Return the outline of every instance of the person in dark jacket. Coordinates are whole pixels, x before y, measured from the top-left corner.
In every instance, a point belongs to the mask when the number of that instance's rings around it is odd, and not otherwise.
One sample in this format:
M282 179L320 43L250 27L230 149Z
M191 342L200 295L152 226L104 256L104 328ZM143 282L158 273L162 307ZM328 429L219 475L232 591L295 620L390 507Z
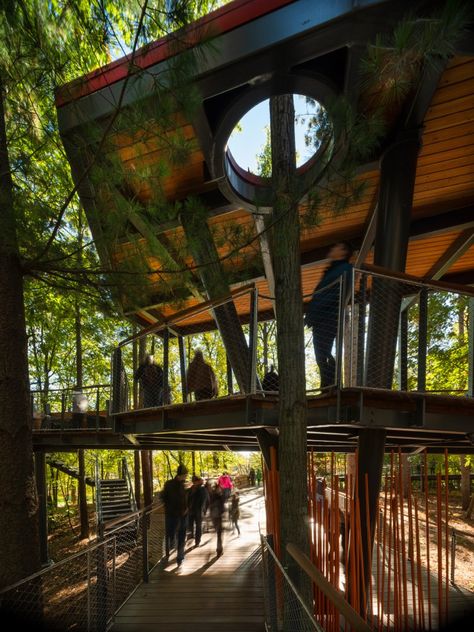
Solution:
M193 474L192 479L192 486L188 492L188 500L190 537L194 538L196 548L200 544L202 533L202 524L203 516L209 505L209 495L206 488L203 485L203 479Z
M218 385L216 376L211 366L204 360L202 351L198 349L189 365L186 376L187 388L189 393L194 392L196 401L217 397L218 393Z
M312 327L315 358L319 368L322 388L335 384L336 378L336 361L332 354L332 349L336 338L338 326L340 302L340 277L345 274L345 293L343 300L347 299L351 288L353 267L349 262L353 250L347 242L340 242L333 245L328 254L330 263L321 280L315 289L307 310L304 321L306 326Z
M225 508L225 504L223 490L218 484L214 484L211 491L209 509L212 523L217 535L217 543L216 552L218 557L223 554L223 544L222 540L223 524L223 516Z
M161 366L155 363L153 355L147 355L144 361L137 369L134 376L135 381L139 382L143 390L144 401L143 404L145 408L159 406L163 405L163 370Z
M165 546L166 556L169 557L170 551L174 546L175 541L177 537L177 561L178 567L181 566L185 556L184 552L186 535L188 507L187 496L187 491L185 488L186 477L188 472L186 467L182 464L178 466L177 474L173 479L166 481L161 494L164 505L165 513Z

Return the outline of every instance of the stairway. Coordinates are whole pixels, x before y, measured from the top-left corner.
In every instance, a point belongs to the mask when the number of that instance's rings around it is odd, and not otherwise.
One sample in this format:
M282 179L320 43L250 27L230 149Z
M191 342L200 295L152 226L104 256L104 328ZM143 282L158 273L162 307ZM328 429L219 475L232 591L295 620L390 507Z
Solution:
M100 522L105 523L129 514L135 511L134 503L129 490L126 479L105 479L100 481Z

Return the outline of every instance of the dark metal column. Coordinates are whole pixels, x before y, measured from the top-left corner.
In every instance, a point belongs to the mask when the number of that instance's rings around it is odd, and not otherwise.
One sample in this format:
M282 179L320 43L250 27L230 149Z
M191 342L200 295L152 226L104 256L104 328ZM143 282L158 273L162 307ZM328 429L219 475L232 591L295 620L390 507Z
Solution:
M474 397L474 298L470 298L469 301L468 340L468 397Z
M167 404L170 400L169 377L169 330L166 328L163 333L163 404Z
M360 429L358 440L357 465L358 478L357 489L360 505L360 522L361 530L360 535L362 546L365 592L366 596L372 571L369 561L372 557L376 519L383 467L386 431L382 429ZM369 525L367 525L367 506L368 504ZM368 482L368 495L366 491L366 477ZM370 532L370 543L367 536ZM364 594L359 590L360 595Z
M405 271L417 159L420 146L419 130L404 132L395 143L388 148L381 159L381 177L374 256L374 264L395 271ZM368 350L366 380L366 385L391 389L392 383L401 301L401 293L396 283L379 278L374 278L372 290L368 337Z
M365 335L366 313L367 296L366 289L367 276L363 273L360 277L359 299L357 303L358 307L357 328L358 326L357 335L357 385L359 386L363 385L365 350Z
M48 541L48 519L47 504L45 452L37 451L34 456L35 468L35 474L38 497L39 510L38 514L39 520L40 560L42 566L49 564Z
M419 326L418 349L418 361L417 384L417 391L426 391L426 377L427 355L427 337L428 315L428 293L426 288L423 288L420 293L419 298Z
M232 367L229 360L228 356L226 356L227 377L227 381L228 395L233 394L233 384Z
M200 208L194 209L190 207L183 209L180 217L188 245L194 260L199 265L198 272L205 288L208 299L217 300L230 296L230 290L228 280L221 264L215 243L204 213ZM249 349L234 302L230 299L226 303L213 309L213 314L241 392L247 392L250 371L249 354Z
M408 308L401 311L400 316L400 390L404 391L408 391L408 319Z
M186 353L183 336L179 336L178 338L180 365L181 383L183 403L188 401L188 396L186 376Z

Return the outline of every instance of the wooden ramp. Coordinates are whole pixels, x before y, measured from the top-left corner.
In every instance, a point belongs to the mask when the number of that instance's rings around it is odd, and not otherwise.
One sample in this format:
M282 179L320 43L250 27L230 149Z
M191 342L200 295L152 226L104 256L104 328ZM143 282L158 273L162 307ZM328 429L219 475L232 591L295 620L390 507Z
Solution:
M152 571L149 583L141 585L116 616L111 632L264 632L264 611L260 545L258 524L264 520L263 491L261 487L242 491L240 503L241 517L239 522L241 535L233 534L225 513L224 554L219 559L216 555L216 536L212 528L203 534L201 546L193 549L194 540L187 541L185 561L178 570L176 563L176 551L172 554L167 565Z

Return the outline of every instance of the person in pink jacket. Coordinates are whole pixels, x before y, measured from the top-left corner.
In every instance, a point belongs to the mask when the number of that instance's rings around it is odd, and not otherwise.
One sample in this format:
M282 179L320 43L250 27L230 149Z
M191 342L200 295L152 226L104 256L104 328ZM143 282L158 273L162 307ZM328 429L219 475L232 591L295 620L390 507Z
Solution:
M223 489L224 502L226 502L230 496L233 487L233 483L231 478L225 470L222 475L218 479L217 483Z

